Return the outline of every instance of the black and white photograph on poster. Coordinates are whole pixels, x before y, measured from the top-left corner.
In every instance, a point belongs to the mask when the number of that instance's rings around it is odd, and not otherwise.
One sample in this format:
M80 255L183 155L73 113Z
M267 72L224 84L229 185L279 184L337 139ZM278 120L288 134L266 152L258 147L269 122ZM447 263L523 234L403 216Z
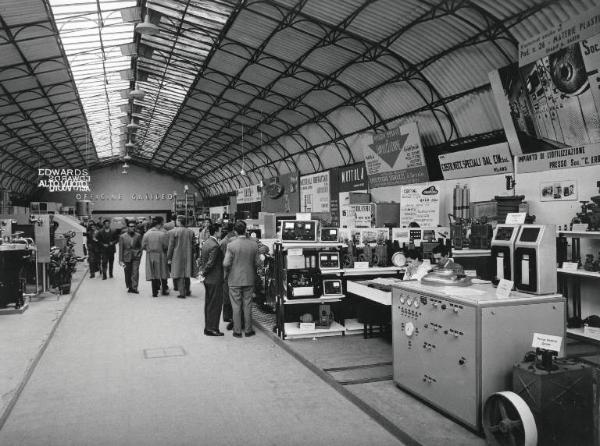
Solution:
M575 201L578 199L577 182L574 180L565 180L550 182L542 182L540 185L540 201Z
M546 47L547 51L538 51L533 56L528 48L534 44L526 42L520 46L520 63L514 63L490 74L491 84L513 154L528 153L571 147L585 146L600 143L600 79L597 74L600 67L600 34L590 35L582 34L579 40L569 39L569 43L559 41L560 26L556 28L556 36L552 38L540 36L534 45ZM589 14L573 21L578 30L577 20L584 21Z

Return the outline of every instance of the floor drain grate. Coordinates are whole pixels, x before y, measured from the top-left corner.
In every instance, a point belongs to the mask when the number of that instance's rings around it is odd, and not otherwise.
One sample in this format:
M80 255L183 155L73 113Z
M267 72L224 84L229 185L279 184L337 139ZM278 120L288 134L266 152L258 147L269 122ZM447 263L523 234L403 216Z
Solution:
M160 348L143 349L144 359L152 359L170 357L177 357L186 356L186 352L183 347L177 346L172 347Z

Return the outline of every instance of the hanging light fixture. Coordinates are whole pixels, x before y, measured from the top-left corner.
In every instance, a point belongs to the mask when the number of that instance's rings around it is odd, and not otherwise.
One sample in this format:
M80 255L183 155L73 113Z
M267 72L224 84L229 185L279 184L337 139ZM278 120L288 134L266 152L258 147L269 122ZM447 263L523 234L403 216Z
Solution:
M131 141L131 137L129 137L128 141L125 145L125 147L127 150L128 151L135 148L135 144Z
M137 24L135 28L135 32L144 35L155 35L161 32L160 31L159 27L150 22L149 13L147 12L144 19L144 22Z
M122 167L123 167L124 171L125 170L129 168L129 166L127 162L125 162Z
M132 116L129 124L127 124L127 129L130 131L134 131L138 130L140 126L134 121L133 116Z
M245 176L246 174L246 172L244 168L245 166L244 144L244 127L242 123L241 140L242 162L242 166L240 171L240 175Z
M126 162L132 159L130 155L127 152L123 158L124 161Z

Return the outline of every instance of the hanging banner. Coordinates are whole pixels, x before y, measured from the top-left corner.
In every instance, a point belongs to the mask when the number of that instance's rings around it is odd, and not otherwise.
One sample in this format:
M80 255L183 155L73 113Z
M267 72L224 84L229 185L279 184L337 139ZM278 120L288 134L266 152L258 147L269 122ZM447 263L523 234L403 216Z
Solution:
M416 223L421 227L435 227L439 225L440 221L439 215L440 201L440 195L439 191L434 185L424 184L418 185L405 185L401 187L400 208L400 227L407 227L412 223Z
M422 146L418 130L417 123L411 123L383 133L374 135L372 144L364 148L364 155L370 188L417 183L427 181L428 175Z
M521 44L519 62L489 73L491 87L511 151L513 155L592 145L600 142L600 77L598 73L600 66L600 7L596 7L567 22L561 24Z
M501 143L453 153L438 155L440 166L445 180L463 178L509 173L513 171L513 165L508 143Z
M299 177L300 179L300 212L330 212L329 171Z
M517 156L517 170L518 174L524 173L566 169L581 167L587 167L595 165L600 165L600 144L594 144L592 145L566 148L521 155Z
M329 185L330 195L330 207L331 223L331 227L340 227L340 219L339 186L340 186L339 179L339 170L342 169L337 167L330 170L330 181Z
M261 202L261 188L259 184L248 186L241 189L238 189L237 194L237 204L244 204L257 202Z
M552 28L545 31L541 34L519 43L519 66L523 66L567 47L572 44L600 33L600 7L595 7L566 22L560 23Z

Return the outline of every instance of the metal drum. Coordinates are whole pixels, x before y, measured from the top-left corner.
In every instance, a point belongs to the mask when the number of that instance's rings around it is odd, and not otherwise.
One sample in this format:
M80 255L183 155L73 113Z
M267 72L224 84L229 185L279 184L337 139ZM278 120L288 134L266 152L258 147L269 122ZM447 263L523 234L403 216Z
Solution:
M79 200L74 204L76 204L75 211L76 216L80 217L87 216L91 216L92 214L92 202L89 200Z
M4 308L10 304L14 303L17 309L23 305L23 291L21 287L21 276L26 259L30 256L30 251L25 244L10 243L0 245L0 308Z

